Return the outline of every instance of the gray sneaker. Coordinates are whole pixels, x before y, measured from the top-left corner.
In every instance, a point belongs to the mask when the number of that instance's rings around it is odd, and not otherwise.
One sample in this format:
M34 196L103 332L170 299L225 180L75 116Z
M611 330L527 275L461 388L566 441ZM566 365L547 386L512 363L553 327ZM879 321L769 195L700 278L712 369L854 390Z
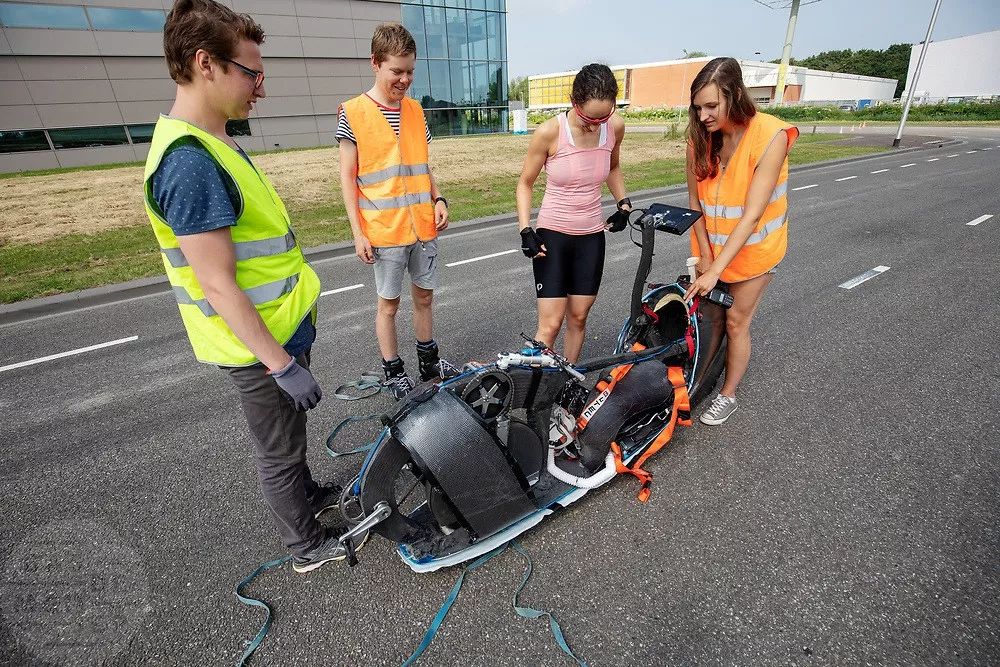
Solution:
M737 402L735 398L724 396L720 394L715 397L710 407L700 416L700 421L707 425L719 425L725 422L737 409Z

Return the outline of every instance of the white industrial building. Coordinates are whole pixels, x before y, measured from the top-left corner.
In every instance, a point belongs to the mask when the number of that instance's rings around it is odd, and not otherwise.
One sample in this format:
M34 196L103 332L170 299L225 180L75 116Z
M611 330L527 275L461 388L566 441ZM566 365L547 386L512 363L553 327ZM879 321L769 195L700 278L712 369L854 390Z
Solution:
M1000 29L956 38L937 41L932 40L929 45L917 85L916 96L920 101L937 101L1000 96ZM914 75L922 44L913 44L907 76L907 94Z

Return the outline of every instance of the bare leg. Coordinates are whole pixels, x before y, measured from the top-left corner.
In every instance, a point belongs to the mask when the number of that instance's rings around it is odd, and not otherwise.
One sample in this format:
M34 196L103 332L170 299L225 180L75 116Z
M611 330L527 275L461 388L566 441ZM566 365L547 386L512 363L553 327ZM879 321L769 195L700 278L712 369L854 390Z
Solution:
M538 313L538 328L535 335L535 339L552 346L560 331L567 307L568 298L536 298Z
M386 299L378 297L376 320L376 334L383 359L390 360L398 357L398 347L395 320L399 305L400 299Z
M727 311L727 330L728 342L725 381L720 394L734 398L736 390L747 368L751 352L751 342L749 332L751 322L765 289L772 279L773 274L766 274L753 279L730 285L730 291L734 300L733 306Z
M585 338L585 327L588 314L596 299L596 295L568 295L568 311L566 315L567 327L564 342L564 356L570 361L575 363L579 358Z
M433 290L424 289L412 284L411 285L411 292L413 304L413 330L417 341L430 341L433 337L433 326L432 310Z

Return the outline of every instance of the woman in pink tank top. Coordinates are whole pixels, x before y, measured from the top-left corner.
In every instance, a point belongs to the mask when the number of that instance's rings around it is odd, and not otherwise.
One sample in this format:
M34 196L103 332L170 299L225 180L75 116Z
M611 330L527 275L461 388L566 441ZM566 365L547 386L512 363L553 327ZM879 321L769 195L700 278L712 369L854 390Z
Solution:
M522 251L532 259L538 314L537 340L553 345L565 320L564 355L573 362L578 359L583 345L586 320L598 292L603 271L606 225L601 207L602 186L606 183L618 204L619 212L630 210L619 162L619 152L624 133L624 121L614 114L618 92L617 82L609 67L591 63L580 70L574 80L571 97L573 109L546 121L534 133L517 187L517 205ZM547 176L545 192L534 229L530 224L533 185L544 166Z

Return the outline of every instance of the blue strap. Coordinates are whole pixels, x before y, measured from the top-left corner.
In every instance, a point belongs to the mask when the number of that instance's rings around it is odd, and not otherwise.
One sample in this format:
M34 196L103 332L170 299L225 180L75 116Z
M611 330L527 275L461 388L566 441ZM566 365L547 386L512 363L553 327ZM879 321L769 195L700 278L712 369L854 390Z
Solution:
M582 667L587 667L586 663L576 656L569 647L560 625L551 613L519 605L519 596L530 579L533 569L532 561L526 550L517 541L510 541L475 560L463 569L451 591L436 615L418 647L404 663L401 667L410 667L430 645L461 590L466 574L478 568L511 548L526 560L526 568L521 582L514 595L512 606L518 615L527 619L536 619L544 616L548 617L552 633L560 649Z
M370 414L368 415L360 415L348 417L343 420L338 424L327 438L326 443L326 448L327 452L332 458L336 458L369 452L374 446L376 442L371 442L347 451L342 452L338 451L333 448L333 442L342 429L350 424L377 420L381 419L379 414Z
M409 667L414 664L421 654L429 647L460 591L466 574L474 570L505 551L510 546L508 542L480 557L463 569L451 591L436 615L418 647L403 664L402 667Z
M333 394L337 398L342 400L351 401L359 400L369 398L377 395L381 392L383 387L381 378L377 375L372 373L363 373L358 380L343 384L337 387ZM344 392L349 389L357 390L359 393L355 395Z
M243 667L261 644L266 636L272 623L272 611L266 603L258 599L247 597L242 594L244 588L248 586L259 576L268 570L281 566L290 560L292 556L285 557L267 562L261 565L252 573L236 585L234 592L238 599L245 605L263 608L266 614L264 622L254 639L248 643L237 663L237 667Z
M526 568L521 583L515 593L512 605L516 613L520 616L527 619L536 619L542 617L548 617L552 634L560 649L582 667L586 667L586 663L576 656L570 648L566 640L560 625L554 616L549 612L519 605L519 596L530 579L533 569L533 563L528 553L517 541L510 543L511 548L526 560Z

